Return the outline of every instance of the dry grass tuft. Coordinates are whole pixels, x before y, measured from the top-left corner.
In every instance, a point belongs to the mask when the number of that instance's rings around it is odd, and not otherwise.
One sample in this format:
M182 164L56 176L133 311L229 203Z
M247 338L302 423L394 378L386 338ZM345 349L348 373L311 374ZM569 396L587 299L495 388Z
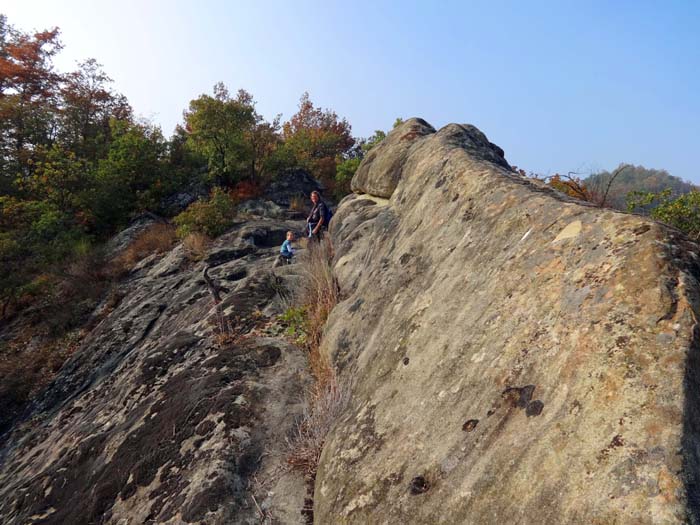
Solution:
M206 234L195 232L187 235L183 240L183 244L187 257L191 260L197 261L203 259L205 256L211 243L211 240Z
M173 247L177 240L175 228L168 224L159 223L151 226L139 235L124 251L114 262L115 270L123 272L128 272L140 261L151 254L168 252Z
M303 212L307 211L308 205L308 200L302 195L295 195L290 198L290 202L289 209L295 211Z
M332 367L326 356L321 353L320 346L324 328L329 315L338 302L339 294L339 288L332 270L333 246L327 235L320 243L313 242L309 244L304 256L303 266L304 270L303 286L300 292L300 301L305 310L306 322L306 346L309 353L309 362L312 373L320 389L324 388L327 382L331 380L333 373Z
M317 383L315 388L307 396L308 404L300 420L295 427L292 436L287 439L287 461L290 466L301 471L310 479L314 478L324 443L335 422L347 405L349 398L349 389L339 384L333 375L321 388Z

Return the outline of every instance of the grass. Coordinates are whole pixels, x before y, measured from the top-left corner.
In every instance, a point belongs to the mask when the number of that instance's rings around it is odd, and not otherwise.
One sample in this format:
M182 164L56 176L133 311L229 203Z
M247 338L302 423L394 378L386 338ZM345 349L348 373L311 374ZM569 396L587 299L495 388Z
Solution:
M295 195L290 198L290 202L289 209L295 211L303 212L307 211L308 207L308 199L301 195Z
M310 481L314 479L325 441L335 422L347 405L349 398L349 389L339 384L334 375L322 386L316 385L307 396L307 405L301 418L297 423L292 434L287 441L287 463L292 467L302 472Z
M115 260L113 264L117 273L127 273L136 266L136 264L148 256L155 253L163 253L169 251L173 247L177 240L175 228L168 224L158 223L149 227L140 234Z
M297 302L303 313L303 327L299 327L303 332L304 338L303 345L308 352L309 364L314 379L322 388L334 373L327 357L319 350L325 325L331 311L337 303L339 298L339 288L332 270L331 262L333 257L333 249L329 238L325 237L320 243L309 243L308 248L302 256L303 282L302 288L298 292Z
M328 237L318 243L310 243L301 261L303 270L302 287L297 291L293 306L286 311L281 319L288 324L287 332L297 344L306 350L313 384L306 394L304 412L287 441L287 464L304 474L311 494L320 457L325 441L335 422L347 405L350 389L339 383L329 358L322 352L320 347L324 328L330 313L339 300L339 288L332 270L333 247Z
M211 240L205 233L194 232L187 235L183 240L183 244L185 251L185 253L190 260L197 261L204 258L211 243Z

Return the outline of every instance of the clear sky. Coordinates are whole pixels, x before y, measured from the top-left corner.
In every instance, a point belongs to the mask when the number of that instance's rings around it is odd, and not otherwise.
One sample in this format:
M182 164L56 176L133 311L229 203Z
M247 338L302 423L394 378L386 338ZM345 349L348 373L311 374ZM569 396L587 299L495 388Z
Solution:
M511 2L423 1L290 1L70 0L3 0L0 11L8 15L10 23L24 30L60 26L65 47L56 62L61 70L71 69L78 60L95 57L115 81L115 88L127 96L137 113L160 124L169 135L191 99L210 90L219 79L233 91L243 87L255 96L260 112L269 118L280 112L285 119L294 113L300 94L308 89L315 104L331 108L351 122L355 136L368 136L376 129L389 129L396 117L422 116L437 128L451 122L473 123L504 149L511 164L544 174L611 169L623 162L670 170L671 174L700 183L700 19L700 1L515 1Z

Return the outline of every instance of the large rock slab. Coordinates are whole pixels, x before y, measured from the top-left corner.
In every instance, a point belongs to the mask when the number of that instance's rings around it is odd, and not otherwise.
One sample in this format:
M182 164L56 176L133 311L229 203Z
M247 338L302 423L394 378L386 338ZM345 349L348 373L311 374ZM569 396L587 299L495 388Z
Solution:
M326 442L316 478L314 514L319 523L621 524L698 523L698 465L700 418L698 332L698 248L677 232L642 217L584 205L511 171L499 149L474 127L451 124L434 133L423 121L407 122L417 135L409 141L404 128L395 129L359 168L352 188L370 195L353 195L342 201L330 227L336 251L334 265L345 298L330 315L322 345L352 389L350 405Z
M96 325L34 405L27 419L18 423L0 442L0 522L8 525L37 523L58 525L167 523L260 524L262 512L266 520L279 519L286 523L302 523L307 487L302 475L286 470L285 442L303 408L303 392L309 380L305 353L274 334L274 319L283 306L278 297L299 274L297 265L270 272L279 247L273 246L287 229L301 229L304 223L263 220L239 225L218 240L202 262L189 260L181 244L168 253L144 258L96 314ZM227 336L220 334L221 321L201 273L205 265L213 266L209 274L222 286L222 309L231 327Z

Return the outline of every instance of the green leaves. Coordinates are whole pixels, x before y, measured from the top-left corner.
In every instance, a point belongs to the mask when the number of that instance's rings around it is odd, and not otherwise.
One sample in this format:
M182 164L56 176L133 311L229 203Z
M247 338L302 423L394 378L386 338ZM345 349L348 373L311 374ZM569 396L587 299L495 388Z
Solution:
M189 110L185 114L185 122L188 135L188 143L193 150L207 159L210 175L215 180L229 186L244 178L253 178L261 176L265 159L270 156L279 140L277 134L279 126L277 119L270 123L265 122L255 109L255 104L252 95L241 89L235 98L231 98L224 84L217 84L214 89L215 96L203 95L190 102Z
M650 217L675 227L682 231L695 240L700 239L700 191L695 190L674 198L670 188L657 193L649 192L630 192L627 197L627 207L629 212L649 210Z
M175 217L174 221L177 226L177 234L181 239L193 233L202 233L213 238L222 234L230 228L236 212L236 203L222 188L214 188L208 201L201 200L190 205L186 210Z
M308 339L309 325L307 308L303 306L298 307L289 307L284 313L280 315L280 320L288 325L285 332L298 346L304 346Z

